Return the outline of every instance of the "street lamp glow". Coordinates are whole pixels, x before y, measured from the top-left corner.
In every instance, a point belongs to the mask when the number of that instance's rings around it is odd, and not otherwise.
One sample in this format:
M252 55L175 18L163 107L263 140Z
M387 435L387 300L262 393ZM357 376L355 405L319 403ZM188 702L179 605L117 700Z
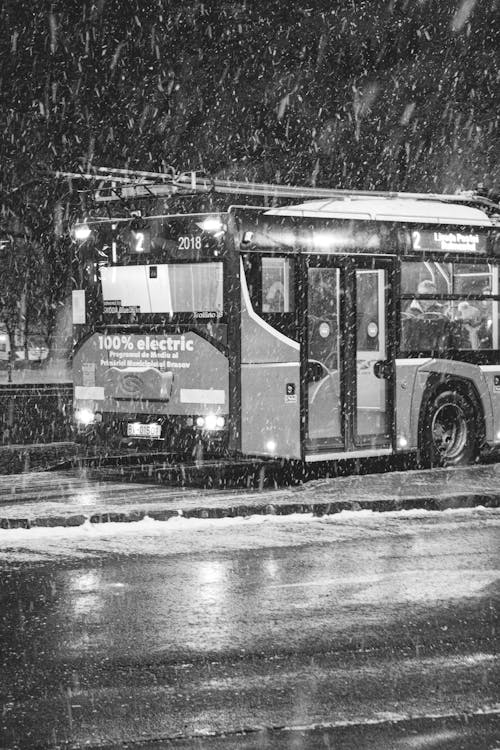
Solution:
M89 238L91 234L91 230L89 226L85 223L86 224L77 224L74 229L74 235L76 240L81 241L85 241Z

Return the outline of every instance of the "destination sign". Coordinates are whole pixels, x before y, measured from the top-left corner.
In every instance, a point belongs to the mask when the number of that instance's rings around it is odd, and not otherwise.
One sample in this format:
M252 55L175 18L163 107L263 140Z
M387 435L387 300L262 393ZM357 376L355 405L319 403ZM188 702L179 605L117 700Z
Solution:
M445 231L432 230L424 229L426 230L415 230L411 231L412 249L418 251L431 251L457 253L467 253L482 254L486 253L486 235L473 232Z
M145 257L150 263L171 262L178 260L199 260L221 255L223 250L224 238L226 226L223 213L202 214L171 215L136 218L128 220L119 219L99 222L92 231L92 252L96 254L99 266L122 264L132 265L141 262L141 257Z
M223 239L224 229L221 216L217 214L209 215L188 214L180 216L169 216L144 219L142 228L130 231L129 247L134 254L149 253L161 254L172 259L191 259L197 257L201 254L216 255L221 248Z

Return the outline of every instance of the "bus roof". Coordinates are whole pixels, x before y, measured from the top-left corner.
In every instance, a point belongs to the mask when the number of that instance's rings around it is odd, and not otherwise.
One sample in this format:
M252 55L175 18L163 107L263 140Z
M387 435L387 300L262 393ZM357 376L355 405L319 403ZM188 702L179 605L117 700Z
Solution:
M458 225L493 226L491 218L483 211L459 202L455 203L446 201L377 197L351 197L343 199L335 199L310 201L293 206L287 206L266 211L266 215L279 216L351 219L414 223Z

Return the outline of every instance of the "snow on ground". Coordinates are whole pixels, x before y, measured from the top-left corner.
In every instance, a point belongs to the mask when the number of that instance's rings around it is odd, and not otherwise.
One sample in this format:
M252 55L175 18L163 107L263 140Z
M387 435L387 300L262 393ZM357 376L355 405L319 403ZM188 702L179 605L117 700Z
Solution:
M182 554L215 552L315 544L350 543L387 537L415 537L422 534L438 534L452 529L462 536L473 528L495 526L500 533L500 509L479 508L461 509L438 512L419 510L378 513L370 511L346 511L334 515L318 517L311 514L296 514L284 516L265 515L220 519L205 519L174 517L167 521L157 521L147 517L138 522L93 524L88 522L78 527L36 527L29 529L0 530L0 567L6 564L78 559L114 555L139 555L168 556Z

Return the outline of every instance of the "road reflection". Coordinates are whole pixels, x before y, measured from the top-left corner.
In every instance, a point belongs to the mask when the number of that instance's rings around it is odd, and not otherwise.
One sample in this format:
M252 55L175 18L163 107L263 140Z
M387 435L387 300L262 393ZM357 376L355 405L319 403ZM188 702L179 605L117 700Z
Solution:
M27 748L41 725L48 746L53 738L78 745L118 736L122 743L140 736L145 724L153 732L191 734L230 731L246 726L298 725L323 721L351 722L435 709L469 711L498 702L499 667L496 655L500 612L500 514L479 512L467 516L375 517L313 519L205 526L150 533L142 541L128 529L119 544L108 529L107 536L82 535L74 556L48 562L2 566L0 596L0 691L7 707L1 720L13 744L25 736Z

